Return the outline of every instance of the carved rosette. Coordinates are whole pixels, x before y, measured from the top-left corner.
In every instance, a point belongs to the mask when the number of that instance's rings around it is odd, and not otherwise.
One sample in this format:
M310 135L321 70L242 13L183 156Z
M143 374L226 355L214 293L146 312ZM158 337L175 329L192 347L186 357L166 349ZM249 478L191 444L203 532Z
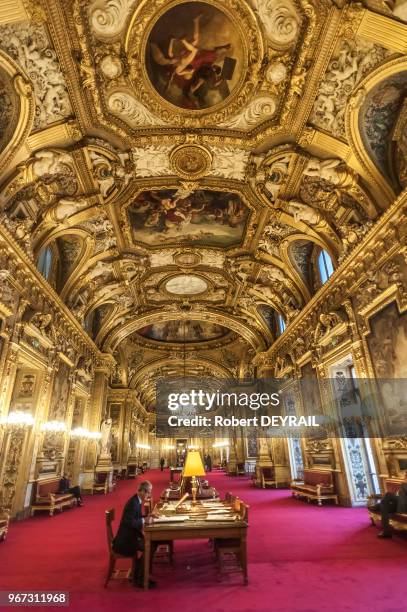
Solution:
M192 180L200 178L206 175L210 170L212 162L212 156L206 148L198 145L182 145L172 150L170 157L171 166L175 174L176 174L182 178Z

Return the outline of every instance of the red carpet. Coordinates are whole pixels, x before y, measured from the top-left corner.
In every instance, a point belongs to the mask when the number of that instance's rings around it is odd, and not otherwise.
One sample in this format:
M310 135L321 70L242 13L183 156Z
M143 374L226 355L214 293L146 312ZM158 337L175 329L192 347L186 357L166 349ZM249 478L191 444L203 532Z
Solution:
M292 499L288 490L259 490L251 487L247 478L229 478L213 471L209 479L223 495L228 489L250 504L249 551L249 586L243 587L240 575L234 574L218 584L211 551L205 541L175 542L175 569L163 563L153 568L159 589L146 593L125 582L112 581L106 590L102 587L107 561L104 509L115 506L119 517L124 503L136 489L136 481L120 481L115 492L107 496L86 496L84 508L68 510L51 518L43 515L12 525L6 542L0 544L0 590L70 590L70 609L90 612L132 609L162 611L196 611L201 605L205 612L242 611L291 611L314 612L328 608L331 612L366 611L405 612L407 599L406 575L407 539L399 536L389 540L376 540L377 530L370 527L366 510L330 507L321 508ZM156 498L168 480L168 472L151 471L146 475L153 483Z

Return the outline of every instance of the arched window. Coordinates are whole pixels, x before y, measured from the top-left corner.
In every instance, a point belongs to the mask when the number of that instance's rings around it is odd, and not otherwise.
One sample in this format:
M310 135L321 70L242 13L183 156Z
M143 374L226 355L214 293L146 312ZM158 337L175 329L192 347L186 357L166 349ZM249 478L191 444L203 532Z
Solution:
M52 261L52 251L50 247L46 247L46 248L42 250L38 258L37 263L37 268L46 280L49 280L50 275L51 271Z
M325 250L321 250L321 251L318 257L318 265L320 277L322 284L326 283L330 276L333 274L334 270L332 260L329 254Z
M278 313L277 318L277 322L278 334L281 335L284 331L286 328L286 324L284 319L282 315Z

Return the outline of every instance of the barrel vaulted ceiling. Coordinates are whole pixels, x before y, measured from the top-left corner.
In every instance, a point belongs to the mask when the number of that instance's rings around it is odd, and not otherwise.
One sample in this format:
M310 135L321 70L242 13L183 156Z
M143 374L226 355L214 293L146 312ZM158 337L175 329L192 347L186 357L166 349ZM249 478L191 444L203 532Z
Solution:
M2 223L36 263L50 253L49 282L102 351L113 354L117 363L112 385L138 387L147 405L153 401L152 384L158 376L189 374L243 376L252 373L252 356L272 345L277 333L275 315L281 314L288 326L320 289L315 257L324 248L337 266L345 262L356 245L406 185L407 10L404 2L307 0L212 0L208 1L148 0L44 0L21 4L21 19L0 25L0 202Z

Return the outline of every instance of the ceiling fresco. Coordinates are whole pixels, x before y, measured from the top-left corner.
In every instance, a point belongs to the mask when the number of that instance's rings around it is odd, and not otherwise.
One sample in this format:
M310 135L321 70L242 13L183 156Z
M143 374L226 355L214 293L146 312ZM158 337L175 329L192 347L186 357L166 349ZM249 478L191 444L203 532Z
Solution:
M154 26L147 39L146 52L146 66L148 75L153 86L164 99L178 107L193 110L207 109L227 101L230 94L242 80L243 73L247 69L242 34L228 16L216 7L202 2L186 2L178 5L170 9L161 16Z
M138 242L150 246L161 246L172 243L189 245L227 247L239 244L242 239L249 212L246 206L238 195L231 193L208 190L193 190L179 189L177 190L145 191L138 195L127 209L134 242Z
M185 321L175 320L160 324L160 323L150 325L138 330L137 333L142 336L149 339L162 342L183 343L199 342L219 339L228 333L228 330L220 325L191 320Z
M183 372L247 377L254 373L253 357L278 341L278 314L289 328L321 288L316 258L325 249L335 268L345 261L407 184L407 70L405 47L407 20L403 2L307 0L38 0L35 11L27 1L25 20L0 24L0 224L34 266L48 254L50 266L42 273L72 316L102 352L116 360L115 387L139 387L148 407L152 407L154 382L158 376Z

